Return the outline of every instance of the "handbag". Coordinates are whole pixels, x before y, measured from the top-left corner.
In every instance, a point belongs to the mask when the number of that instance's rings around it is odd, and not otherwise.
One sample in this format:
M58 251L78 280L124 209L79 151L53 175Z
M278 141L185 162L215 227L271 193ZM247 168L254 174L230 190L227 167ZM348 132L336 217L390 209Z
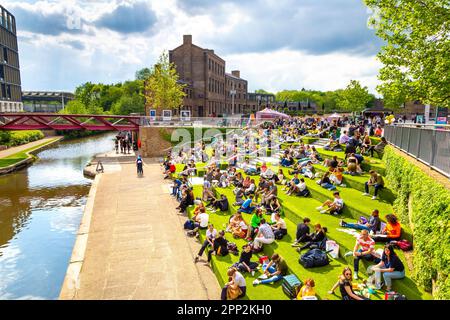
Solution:
M238 299L242 292L241 288L236 284L232 284L227 287L227 299L230 300L234 300Z

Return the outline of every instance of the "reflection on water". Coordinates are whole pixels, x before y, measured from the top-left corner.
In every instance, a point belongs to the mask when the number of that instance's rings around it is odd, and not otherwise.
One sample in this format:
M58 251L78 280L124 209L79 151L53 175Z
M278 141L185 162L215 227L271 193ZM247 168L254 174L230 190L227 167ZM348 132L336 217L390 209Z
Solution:
M54 299L58 297L68 264L90 186L91 181L83 177L82 169L94 154L110 151L113 147L112 141L114 134L106 134L101 136L61 142L53 147L38 154L39 160L33 166L16 173L0 177L0 299Z

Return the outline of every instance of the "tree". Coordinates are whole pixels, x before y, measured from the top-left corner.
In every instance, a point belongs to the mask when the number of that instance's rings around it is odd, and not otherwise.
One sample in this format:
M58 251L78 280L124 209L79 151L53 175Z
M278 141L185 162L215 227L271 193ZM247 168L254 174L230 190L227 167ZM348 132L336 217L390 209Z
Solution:
M148 68L143 68L143 69L136 71L135 75L135 79L138 80L144 81L148 79L151 75L152 71Z
M145 99L138 94L133 94L135 95L129 96L124 95L112 106L111 111L112 114L121 115L128 115L132 113L145 113Z
M376 34L386 43L379 52L378 57L384 66L380 69L379 78L383 83L376 88L384 97L386 107L396 108L404 102L412 100L419 100L426 104L432 104L438 106L450 107L450 19L450 8L448 0L365 0L366 5L378 14L368 23L376 29Z
M168 54L165 51L160 57L158 63L152 68L150 77L147 80L145 84L145 96L147 104L152 106L156 109L175 109L182 105L183 99L186 95L183 91L184 85L178 83L178 76L174 64L169 62Z
M372 100L372 95L368 91L368 87L362 87L359 81L351 80L349 84L346 89L342 90L338 96L337 104L341 109L349 111L361 111L366 108L367 104Z
M77 100L74 100L70 101L66 104L64 109L60 110L59 113L64 114L88 114L88 111L86 107L81 101Z

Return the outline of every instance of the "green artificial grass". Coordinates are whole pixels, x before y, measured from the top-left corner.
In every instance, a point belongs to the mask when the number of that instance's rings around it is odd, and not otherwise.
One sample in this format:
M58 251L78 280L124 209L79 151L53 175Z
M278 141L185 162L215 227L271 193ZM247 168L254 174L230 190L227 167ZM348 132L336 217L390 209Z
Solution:
M316 281L316 291L320 299L339 299L339 293L332 295L327 293L335 282L345 266L352 266L352 258L333 259L329 265L321 268L305 269L298 263L299 255L291 245L295 237L296 225L303 217L307 216L312 220L312 224L319 223L328 227L328 238L340 244L341 254L352 249L355 243L355 238L348 234L337 230L339 219L333 216L320 214L315 208L321 203L313 198L303 198L286 195L279 190L279 196L286 215L285 219L288 230L288 235L272 244L264 246L264 254L269 256L276 252L286 259L290 271L303 281L310 277ZM261 285L254 287L252 283L254 279L250 274L244 274L247 282L247 298L254 300L276 300L288 298L280 288L281 282L269 285ZM431 299L430 295L420 290L409 277L409 270L406 279L394 281L393 289L407 295L409 299ZM225 257L212 257L213 270L217 277L222 287L227 280L226 272L231 265L238 261L238 256L229 255ZM223 213L221 212L210 214L210 221L218 230L225 229L231 214L235 213L238 208L231 206L229 212ZM231 203L235 202L231 188L216 188L217 193L226 195ZM236 243L240 249L247 241L240 239L233 239L230 234L225 234L228 240ZM360 274L364 276L365 268L370 264L361 262ZM197 196L201 195L201 186L195 186L194 191ZM382 299L383 295L380 290L371 299ZM251 215L244 214L244 219L249 222ZM270 220L270 215L266 215L266 219ZM400 252L400 257L405 261L403 256ZM202 240L204 237L204 231L202 231ZM376 246L381 247L382 243Z

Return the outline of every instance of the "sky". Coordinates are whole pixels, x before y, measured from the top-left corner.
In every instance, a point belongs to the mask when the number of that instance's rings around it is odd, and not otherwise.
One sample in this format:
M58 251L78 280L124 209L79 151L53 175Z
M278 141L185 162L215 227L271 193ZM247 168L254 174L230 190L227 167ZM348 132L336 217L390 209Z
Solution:
M85 82L113 83L134 79L135 72L144 67L151 67L163 51L173 49L182 44L183 34L191 34L195 45L213 50L226 61L227 72L240 69L242 78L248 80L249 91L264 89L271 92L306 89L323 90L334 90L345 87L352 79L358 80L376 95L377 75L381 65L376 56L382 43L366 25L371 13L360 0L114 0L62 0L58 1L2 0L2 5L16 17L23 90L73 91L79 85Z

